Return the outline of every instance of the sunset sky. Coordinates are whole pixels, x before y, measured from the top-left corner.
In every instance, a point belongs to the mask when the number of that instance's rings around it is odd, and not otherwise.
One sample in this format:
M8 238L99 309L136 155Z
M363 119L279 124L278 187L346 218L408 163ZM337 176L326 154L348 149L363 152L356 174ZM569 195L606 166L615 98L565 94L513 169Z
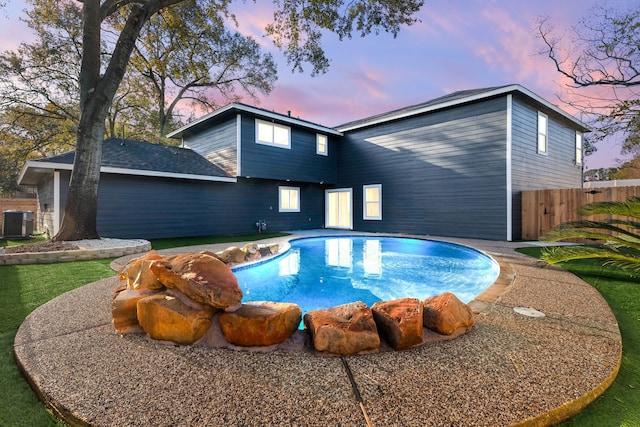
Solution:
M331 63L328 74L312 77L308 66L304 74L292 73L282 56L264 36L264 26L272 19L271 2L236 2L231 8L237 14L241 32L251 35L273 54L279 65L279 78L272 93L256 102L246 98L246 103L283 113L290 110L294 116L325 125L333 126L379 113L423 102L455 91L516 83L520 84L571 113L577 113L563 106L558 96L567 97L565 82L548 58L539 54L543 46L537 35L535 23L538 16L547 15L556 27L559 35L588 15L593 7L603 0L537 0L533 1L485 0L427 0L418 16L421 22L402 30L397 38L384 34L342 41L329 34L323 44ZM8 7L0 13L0 50L12 49L31 36L28 29L19 19L25 6L22 1L8 0ZM613 166L619 157L619 144L612 140L606 145L600 145L597 153L586 158L586 168ZM610 0L606 2L621 11L633 5L636 0Z

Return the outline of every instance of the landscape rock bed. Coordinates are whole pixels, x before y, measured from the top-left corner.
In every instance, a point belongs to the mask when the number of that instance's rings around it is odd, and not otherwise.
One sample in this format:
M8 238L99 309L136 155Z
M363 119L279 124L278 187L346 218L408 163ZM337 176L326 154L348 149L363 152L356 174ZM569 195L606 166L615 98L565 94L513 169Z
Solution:
M185 345L212 342L214 347L274 348L291 340L306 343L307 339L294 336L302 319L302 310L295 303L263 301L242 303L242 292L230 266L278 254L278 245L262 246L250 242L242 248L234 247L215 253L208 251L161 256L153 250L128 262L118 273L123 284L115 290L112 306L112 316L115 329L121 334L144 332L152 339ZM413 297L375 303L371 308L361 301L306 313L304 317L305 330L310 335L312 347L319 352L341 355L349 355L380 350L382 339L394 350L403 350L426 343L424 327L441 335L453 338L469 330L474 323L474 316L470 308L449 292L421 302Z

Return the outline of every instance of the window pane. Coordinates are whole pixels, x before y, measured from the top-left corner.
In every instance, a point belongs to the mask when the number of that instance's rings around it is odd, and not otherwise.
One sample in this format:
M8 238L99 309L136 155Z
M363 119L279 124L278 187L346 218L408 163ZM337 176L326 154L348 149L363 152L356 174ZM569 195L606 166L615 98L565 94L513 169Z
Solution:
M576 134L576 164L580 165L581 163L582 165L582 154L583 156L582 149L582 134L578 132Z
M294 210L298 210L299 208L298 202L299 198L299 194L297 190L289 190L289 208Z
M278 126L274 126L274 135L273 140L274 144L286 146L290 145L289 144L289 133L287 128L285 128Z
M368 202L366 205L366 216L369 217L378 217L379 215L379 204L376 202Z
M318 134L317 137L317 154L326 155L327 153L327 136L325 135Z
M540 134L539 133L538 140L538 151L541 152L546 152L546 135Z
M537 149L539 153L547 153L547 141L548 123L547 116L539 112L538 115L538 142Z
M375 187L370 187L366 189L365 193L365 197L367 202L377 202L380 200L379 197L379 188Z
M376 184L374 185L369 185L363 186L363 200L364 204L363 209L363 220L382 220L382 188L380 184Z
M300 212L300 194L298 188L290 187L279 187L279 210L282 212Z
M273 127L267 123L259 122L258 125L258 140L264 142L272 143L273 141Z

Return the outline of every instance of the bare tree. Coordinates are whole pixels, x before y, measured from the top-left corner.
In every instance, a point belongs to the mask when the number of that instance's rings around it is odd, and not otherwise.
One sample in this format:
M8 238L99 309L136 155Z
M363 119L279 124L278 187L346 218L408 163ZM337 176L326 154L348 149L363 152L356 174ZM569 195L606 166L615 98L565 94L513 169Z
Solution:
M640 8L636 7L626 11L615 11L605 4L596 7L574 27L562 32L554 28L549 18L540 18L537 24L538 32L545 45L544 53L551 59L557 71L569 80L568 87L572 99L565 97L562 100L586 114L595 129L591 139L596 142L618 132L624 133L625 139L623 151L632 152L640 143Z

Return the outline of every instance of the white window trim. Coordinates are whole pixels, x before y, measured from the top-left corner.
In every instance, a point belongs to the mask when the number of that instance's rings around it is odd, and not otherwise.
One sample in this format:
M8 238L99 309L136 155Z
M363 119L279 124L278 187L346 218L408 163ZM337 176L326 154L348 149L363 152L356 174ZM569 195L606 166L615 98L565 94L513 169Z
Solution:
M363 185L363 220L382 220L382 184L373 184L369 185ZM371 216L367 215L367 204L368 202L366 196L366 190L370 188L378 188L378 194L379 198L378 202L379 208L378 215Z
M542 112L538 112L538 117L536 125L536 135L537 153L546 155L548 153L549 145L549 133L548 131L549 127L549 123L548 116ZM544 131L545 141L544 150L541 150L540 143L540 134L541 136L540 127L540 118L544 118L545 122L545 126Z
M584 147L584 140L582 132L580 132L576 131L575 144L575 164L578 166L582 166L583 162L584 152L583 153Z
M291 149L291 127L271 122L258 119L255 119L255 140L257 144L286 149ZM269 141L264 141L259 139L259 124L267 125L272 127L272 138L275 129L278 128L283 129L287 131L287 144L280 144Z
M316 154L326 156L328 156L328 136L323 134L316 134ZM320 145L321 147L320 141L323 137L324 139L324 151L320 151Z
M298 187L278 186L278 195L279 201L278 199L279 212L300 212L301 199L300 194L300 188ZM283 208L283 190L290 194L290 191L296 191L297 197L297 208L293 209L289 208Z

